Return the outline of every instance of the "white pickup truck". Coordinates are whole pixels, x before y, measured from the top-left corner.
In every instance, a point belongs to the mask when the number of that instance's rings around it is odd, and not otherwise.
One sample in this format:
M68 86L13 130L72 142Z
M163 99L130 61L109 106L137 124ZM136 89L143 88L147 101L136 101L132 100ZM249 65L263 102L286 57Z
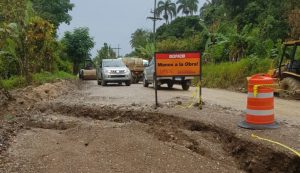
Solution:
M155 64L154 57L151 62L149 64L144 70L143 74L143 86L148 88L149 84L153 84L154 87L157 87L158 90L163 84L167 84L168 88L172 89L174 84L178 84L181 85L183 90L189 90L190 87L193 79L194 78L189 76L171 77L158 77L157 80L157 85L155 85L155 76L154 78L155 72Z

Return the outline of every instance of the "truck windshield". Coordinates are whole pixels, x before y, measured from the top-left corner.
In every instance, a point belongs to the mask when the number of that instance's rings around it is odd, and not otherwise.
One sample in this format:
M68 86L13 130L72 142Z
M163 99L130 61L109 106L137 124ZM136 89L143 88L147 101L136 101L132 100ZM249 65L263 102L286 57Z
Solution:
M125 67L125 64L120 60L111 60L107 61L103 61L103 67Z

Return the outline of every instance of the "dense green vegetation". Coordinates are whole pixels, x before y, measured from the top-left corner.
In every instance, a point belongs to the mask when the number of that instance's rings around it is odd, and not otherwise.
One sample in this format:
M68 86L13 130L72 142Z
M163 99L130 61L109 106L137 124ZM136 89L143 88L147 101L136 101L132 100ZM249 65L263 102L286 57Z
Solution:
M134 56L146 59L151 59L155 51L172 51L177 50L193 51L197 50L202 52L202 58L205 65L204 69L205 85L213 87L229 87L240 83L245 77L254 73L265 72L276 64L277 58L281 51L281 45L283 41L293 39L300 39L300 5L299 0L209 0L199 9L199 0L160 0L154 13L158 17L164 19L165 23L158 28L155 35L150 31L143 29L137 29L131 36L131 45L134 51L125 56ZM61 23L69 23L72 19L68 12L72 10L74 6L69 0L0 0L0 86L4 87L29 84L38 80L43 81L43 75L39 78L35 78L36 74L56 74L61 71L76 74L85 60L91 58L90 51L94 46L94 39L90 36L88 28L78 28L66 33L60 41L57 37L57 29ZM93 62L99 63L104 58L116 58L115 50L106 43L99 50Z
M58 72L49 73L51 72L45 72L37 73L33 74L32 79L32 84L36 84L38 85L49 82L54 82L60 79L74 79L77 77L69 73L61 71L56 71ZM17 88L26 86L27 84L26 80L24 77L20 76L13 76L13 77L1 81L2 87L5 89L9 90Z
M246 77L255 74L263 72L272 67L273 61L270 59L264 58L266 59L252 58L245 58L238 62L233 63L231 62L226 62L218 64L208 64L203 67L203 85L208 87L221 88L237 88L235 89L244 88L246 85Z
M63 39L62 38L62 43L65 47L65 51L68 56L68 57L73 63L73 73L74 75L78 73L80 69L80 64L84 63L84 60L90 58L90 51L94 46L95 42L94 44L93 38L89 36L89 29L87 28L78 28L71 32L66 32Z
M135 50L129 54L125 55L125 57L135 57L133 56L140 57L146 59L151 59L155 51L155 50L153 42L153 33L150 32L150 31L142 29L137 29L131 36L131 42L130 40L131 47Z
M62 40L57 39L56 31L61 23L69 23L72 17L67 13L75 6L68 0L54 0L50 1L42 0L1 0L0 5L0 87L9 88L13 88L26 85L33 83L37 83L51 80L51 73L54 78L60 77L65 78L64 72L70 73L78 71L79 65L85 58L89 57L89 51L94 45L92 38L89 35L88 29L84 28L75 29L74 32L67 32ZM78 46L78 40L81 40Z
M261 72L266 72L276 64L278 55L281 53L281 46L283 41L296 39L300 39L300 4L298 0L289 0L285 1L277 0L208 0L201 9L198 9L198 0L179 0L175 1L167 0L160 0L158 7L157 16L162 17L167 21L157 29L156 40L156 51L172 51L176 50L193 51L197 50L202 52L204 64L204 85L211 87L220 87L225 88L238 85L245 80L246 76ZM145 46L145 43L131 46L135 49L134 53L142 57L141 53L137 48L145 47L150 44L152 40L150 32L141 36L145 40L149 40ZM132 37L132 42L136 41L136 37ZM134 34L143 29L138 29Z
M52 1L46 0L32 0L33 4L33 8L39 16L47 20L52 23L55 27L56 29L62 22L69 24L72 19L72 18L67 12L67 11L71 11L75 5L70 3L70 0L50 0Z

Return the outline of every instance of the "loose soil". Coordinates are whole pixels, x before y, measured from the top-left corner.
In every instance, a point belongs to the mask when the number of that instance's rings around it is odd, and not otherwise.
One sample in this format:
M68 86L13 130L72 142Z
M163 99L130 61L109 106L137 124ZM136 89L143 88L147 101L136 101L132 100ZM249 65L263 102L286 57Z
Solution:
M119 104L108 104L98 103L83 100L90 98L81 84L62 81L62 83L50 84L45 88L53 88L48 91L31 88L28 93L24 90L25 97L19 97L7 105L1 115L0 142L1 153L0 162L0 172L106 172L300 172L300 158L275 146L269 145L251 140L243 135L238 134L230 128L208 121L185 117L184 115L176 115L186 111L179 110L176 105L184 105L188 100L179 98L173 102L167 101L161 104L162 108L154 109L147 105L131 102L131 106ZM209 117L212 112L215 116L232 114L239 115L239 111L214 106L206 104L204 109L209 110L201 112L203 117ZM32 92L42 93L30 99ZM110 96L117 99L119 94ZM192 108L189 112L197 111ZM23 104L18 103L23 99ZM96 99L108 99L101 97ZM9 115L12 111L16 112Z

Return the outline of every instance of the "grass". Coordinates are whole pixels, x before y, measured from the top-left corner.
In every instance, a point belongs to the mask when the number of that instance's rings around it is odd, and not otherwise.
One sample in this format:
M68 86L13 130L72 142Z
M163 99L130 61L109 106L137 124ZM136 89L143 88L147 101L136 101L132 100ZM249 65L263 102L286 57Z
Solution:
M53 82L59 79L74 79L77 77L73 75L62 71L58 71L60 72L51 73L47 72L39 73L33 75L33 83L36 84L40 85L48 82Z
M60 71L53 73L45 72L33 74L32 79L32 83L38 85L39 85L50 82L54 82L60 79L74 79L77 77L73 75L65 72ZM1 86L5 89L10 90L27 86L28 84L24 77L18 76L14 76L9 79L3 80L1 82Z
M1 87L3 87L3 88L8 90L24 87L28 84L27 83L24 77L18 76L14 76L9 79L1 80Z
M244 59L238 62L234 62L234 63L229 62L217 64L204 65L203 70L203 84L205 87L214 88L222 88L226 89L231 88L241 88L246 86L247 82L246 77L259 73L266 73L272 66L272 60L268 59L259 59L255 58L253 59Z

